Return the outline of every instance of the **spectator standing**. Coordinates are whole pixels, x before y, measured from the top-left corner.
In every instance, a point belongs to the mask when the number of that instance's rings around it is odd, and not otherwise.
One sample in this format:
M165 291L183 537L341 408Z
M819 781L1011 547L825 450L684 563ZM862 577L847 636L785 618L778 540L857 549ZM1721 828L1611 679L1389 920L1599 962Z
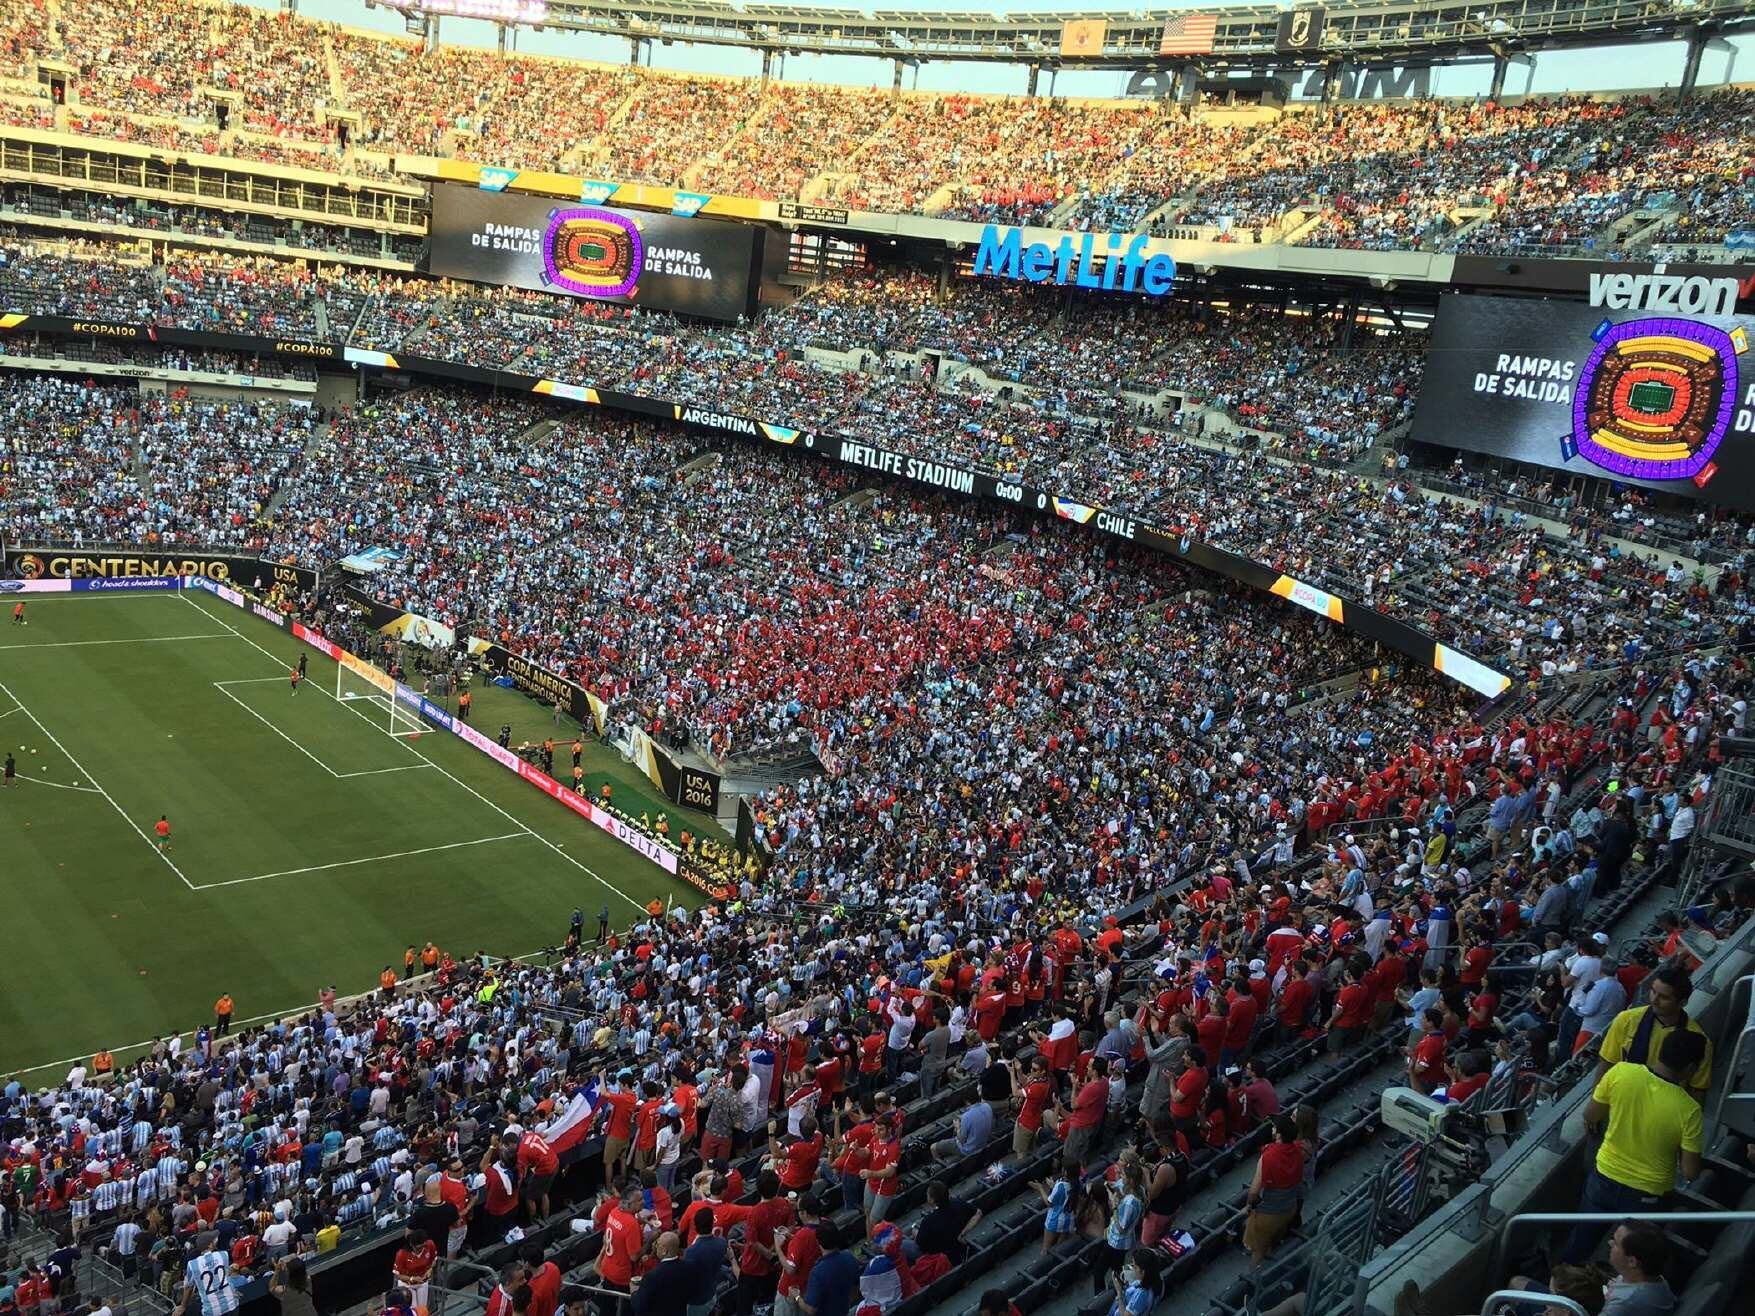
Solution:
M1244 1246L1249 1251L1254 1265L1259 1266L1291 1226L1299 1205L1299 1193L1303 1183L1305 1154L1294 1121L1282 1115L1272 1120L1273 1140L1263 1149L1247 1193L1249 1212L1244 1235Z

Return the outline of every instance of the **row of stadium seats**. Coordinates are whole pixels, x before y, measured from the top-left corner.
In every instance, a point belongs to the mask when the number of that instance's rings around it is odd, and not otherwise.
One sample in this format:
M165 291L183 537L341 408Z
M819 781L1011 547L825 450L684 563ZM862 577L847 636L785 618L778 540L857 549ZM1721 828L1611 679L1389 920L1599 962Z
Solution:
M194 0L103 1L89 24L53 19L31 0L6 0L10 39L0 58L5 72L34 83L40 60L75 66L67 110L13 93L5 108L21 122L179 149L379 176L394 155L451 155L488 164L768 198L788 198L995 222L1119 228L1204 226L1225 237L1371 249L1610 252L1633 240L1716 244L1755 210L1747 160L1750 93L1739 88L1678 102L1644 96L1343 106L1301 111L1186 111L1159 103L883 93L803 84L689 76L414 43L235 5L213 9Z

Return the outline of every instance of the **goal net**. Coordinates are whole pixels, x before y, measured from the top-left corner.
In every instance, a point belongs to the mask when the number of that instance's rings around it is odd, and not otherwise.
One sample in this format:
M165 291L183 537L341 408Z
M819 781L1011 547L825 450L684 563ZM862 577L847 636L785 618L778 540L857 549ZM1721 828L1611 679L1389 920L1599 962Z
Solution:
M337 681L335 695L337 700L363 718L393 736L412 737L420 735L424 729L418 714L395 701L393 696L394 684L388 676L362 664L356 667L346 663L338 663L336 669Z

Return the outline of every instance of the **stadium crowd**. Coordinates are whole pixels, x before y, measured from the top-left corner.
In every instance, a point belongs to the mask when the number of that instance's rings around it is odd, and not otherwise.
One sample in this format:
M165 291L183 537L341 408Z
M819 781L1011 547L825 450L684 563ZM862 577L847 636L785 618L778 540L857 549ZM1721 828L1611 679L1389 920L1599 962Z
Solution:
M91 25L55 20L31 0L8 0L5 54L19 69L47 57L77 68L68 125L80 132L174 148L381 176L395 156L455 155L497 166L572 170L589 176L773 198L801 196L861 208L939 213L984 221L1130 228L1140 224L1213 226L1219 237L1278 232L1294 210L1315 221L1296 241L1371 249L1606 250L1633 236L1612 227L1625 215L1668 216L1656 237L1714 244L1746 220L1748 90L1732 89L1687 99L1572 97L1256 110L1191 110L1144 102L883 93L771 80L701 77L413 42L240 7L211 14L194 0L103 1ZM6 106L12 119L45 126L54 109L31 102Z
M335 341L684 399L867 440L894 450L963 462L1187 532L1408 620L1477 655L1541 677L1631 660L1652 635L1729 634L1749 615L1748 564L1755 527L1728 514L1680 527L1649 514L1631 491L1609 508L1537 504L1448 480L1429 489L1416 471L1363 472L1348 465L1408 420L1423 360L1418 337L1273 311L1055 298L1013 285L958 280L941 295L927 275L879 270L835 281L746 325L704 327L661 315L526 292L211 255L154 268L100 261L113 251L87 240L45 246L17 237L0 287L19 310L317 338L320 312ZM1618 543L1645 537L1685 552L1710 547L1721 564L1716 576ZM365 534L337 543L332 529L301 542L305 518L291 517L288 549L311 559L373 541ZM538 413L506 403L514 434L536 423ZM452 440L441 433L431 456L439 470Z
M892 1221L921 1166L987 1164L1042 1173L1044 1253L1103 1237L1120 1313L1150 1311L1193 1223L1180 1214L1197 1168L1270 1135L1251 1186L1243 1244L1257 1265L1276 1249L1314 1185L1318 1112L1280 1112L1273 1056L1320 1068L1386 1031L1406 1039L1408 1085L1459 1102L1599 1039L1607 1072L1636 1033L1627 993L1677 948L1675 935L1615 965L1584 921L1593 901L1645 869L1678 865L1712 772L1711 740L1746 717L1747 664L1699 656L1612 684L1586 718L1528 702L1484 725L1433 678L1385 675L1334 701L1300 700L1299 683L1366 659L1345 633L1101 549L1054 525L1014 531L992 513L896 494L837 512L838 476L786 468L786 455L721 449L706 491L663 461L625 467L650 503L609 497L621 471L579 463L661 445L610 422L562 464L593 471L609 506L641 519L674 502L675 525L753 530L752 580L772 561L834 596L878 556L891 583L957 578L956 605L976 635L980 600L1010 600L1018 629L982 663L943 654L864 709L848 703L834 773L769 793L756 806L770 869L713 899L613 934L607 905L591 943L579 909L546 964L517 965L409 946L404 981L387 965L374 994L240 1024L229 992L190 1041L170 1035L133 1057L102 1050L47 1087L0 1089L0 1212L61 1233L56 1250L6 1282L41 1305L75 1303L82 1246L168 1296L217 1267L222 1283L306 1282L284 1259L323 1255L354 1234L406 1229L390 1282L422 1306L440 1258L495 1245L554 1212L557 1176L591 1129L597 1198L582 1205L602 1243L567 1298L560 1266L531 1244L500 1273L503 1292L521 1310L634 1290L637 1310L747 1310L778 1295L826 1309L882 1311L963 1261L973 1214L936 1186L906 1241ZM1577 941L1527 997L1490 974L1496 941ZM820 481L822 505L804 514L810 546L791 562L760 534L778 504ZM1695 914L1696 935L1728 936L1755 905L1747 878ZM1686 968L1669 964L1650 1007L1685 1034ZM928 1150L904 1142L941 1090L956 1095ZM1695 1045L1683 1076L1701 1092L1714 1061ZM574 527L583 544L628 545L602 524ZM1674 725L1648 737L1639 711L1677 710ZM679 638L696 620L668 608L657 613ZM1590 774L1602 763L1621 787L1606 798ZM681 506L698 496L715 514L688 520Z

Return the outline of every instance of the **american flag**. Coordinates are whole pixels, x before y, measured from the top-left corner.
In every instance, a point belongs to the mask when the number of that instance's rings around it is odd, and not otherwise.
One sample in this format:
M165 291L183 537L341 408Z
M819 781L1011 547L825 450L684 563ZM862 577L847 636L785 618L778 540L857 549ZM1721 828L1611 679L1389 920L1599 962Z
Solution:
M1167 18L1160 41L1159 55L1186 55L1212 52L1216 33L1217 18L1215 14L1189 13L1172 15Z

